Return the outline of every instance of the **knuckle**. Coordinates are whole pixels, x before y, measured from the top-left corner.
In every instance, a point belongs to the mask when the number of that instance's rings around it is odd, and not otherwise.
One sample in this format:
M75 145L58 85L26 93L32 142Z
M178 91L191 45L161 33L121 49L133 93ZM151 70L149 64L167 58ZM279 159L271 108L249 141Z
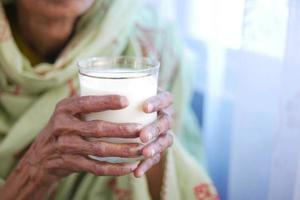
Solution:
M129 156L133 154L134 153L129 146L122 146L120 149L120 155L125 156Z
M102 121L98 121L94 120L96 121L87 121L75 124L73 127L73 129L77 130L81 133L79 134L85 135L102 136L102 133L104 133L108 130L107 129Z
M69 147L68 144L68 142L69 144L68 139L65 138L67 137L59 137L57 141L57 148L59 151L60 152L66 152Z
M120 126L121 130L122 131L128 133L138 132L137 131L137 127L135 125L131 125L129 124L127 125L122 125Z
M135 127L131 125L127 124L119 124L115 125L112 125L112 128L116 130L113 132L116 132L121 135L125 135L127 133L131 133L135 132ZM113 128L114 127L116 128Z
M93 151L99 156L105 156L107 153L107 148L106 144L101 143L99 144L94 144L92 148L92 152Z
M109 103L113 103L117 104L120 103L121 96L119 95L111 95L111 97L110 95L108 99L107 99Z
M166 139L164 138L162 138L158 140L158 145L159 149L164 149L164 148L166 144Z
M83 110L85 106L86 102L89 102L91 98L92 97L86 96L85 97L81 97L77 98L73 101L74 106L78 108L79 110Z
M105 104L105 107L110 107L112 105L119 105L120 103L120 96L118 95L109 95L111 96L107 96L104 101L103 103Z
M65 114L56 114L54 117L53 121L53 125L52 125L54 133L57 134L58 134L65 131L69 129L68 123L67 125L66 122L67 118Z
M58 169L63 167L64 165L63 160L60 158L59 158L55 160L55 162L50 163L48 161L45 165L45 169L48 170Z
M133 131L133 127L129 125L120 125L119 128L122 132L132 132Z
M81 97L68 97L70 98L66 98L61 100L57 103L55 108L55 112L59 113L62 112L69 112L69 111L68 105L74 102L77 102L75 101Z
M128 132L129 128L128 126L119 124L116 126L116 131L118 131L120 133Z
M105 166L97 166L97 164L94 164L95 172L95 174L99 176L100 175L106 175L108 171L107 167Z
M88 129L93 129L99 131L103 131L104 127L105 129L103 122L99 120L95 120L97 121L92 121L86 122L87 127L86 125L87 128L88 126Z
M63 164L64 162L64 165L68 165L72 163L70 161L68 157L68 156L63 154L62 156L61 154L61 159Z
M154 132L153 136L157 136L162 132L162 128L160 124L158 123L156 123L155 127L154 125L154 129L153 134Z
M157 141L155 146L153 147L157 150L154 151L159 152L160 152L164 149L165 143L164 139L163 138L159 138Z
M114 100L110 101L115 103L115 104L120 106L123 107L127 106L128 104L127 98L123 96L118 95L116 95L114 96L113 97Z
M65 107L68 100L69 99L64 99L60 101L56 104L55 111L58 112L64 112L65 111Z
M154 108L155 109L159 109L161 101L162 101L162 98L159 96L157 96L149 100L149 102Z
M166 130L170 129L172 125L173 120L171 116L167 115L163 115L162 120L161 118L162 123Z
M111 125L109 122L105 122L98 120L100 121L90 122L91 126L90 124L90 129L95 129L95 132L99 134L107 132L109 132Z

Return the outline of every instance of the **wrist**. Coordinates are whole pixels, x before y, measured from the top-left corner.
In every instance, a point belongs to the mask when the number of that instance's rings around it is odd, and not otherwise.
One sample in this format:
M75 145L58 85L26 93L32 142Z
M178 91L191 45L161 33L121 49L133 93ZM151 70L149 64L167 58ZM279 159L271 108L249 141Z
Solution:
M1 199L5 200L16 199L42 199L47 196L49 192L53 187L57 181L57 179L52 177L48 175L41 165L40 166L33 164L28 153L31 150L27 150L29 151L25 154L16 167L7 178L5 183L0 190L1 195Z
M47 187L57 182L57 177L50 174L50 173L45 166L45 162L42 161L46 159L46 155L41 154L43 153L37 154L39 147L37 146L46 145L46 141L44 137L39 138L39 136L34 143L32 144L30 148L23 157L20 161L18 166L16 166L21 168L21 173L26 173L28 177L28 181L32 184L38 187ZM42 132L41 135L43 134Z
M160 195L163 183L164 172L166 159L166 154L162 154L161 156L161 160L155 165L146 173L149 190L151 195L153 199L160 199Z

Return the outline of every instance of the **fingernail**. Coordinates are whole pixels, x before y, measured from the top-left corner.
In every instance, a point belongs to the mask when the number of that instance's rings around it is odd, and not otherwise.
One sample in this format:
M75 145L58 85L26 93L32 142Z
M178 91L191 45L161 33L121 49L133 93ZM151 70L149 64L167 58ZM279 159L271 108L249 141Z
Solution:
M147 104L147 110L148 112L152 112L154 108L152 104L148 103Z
M119 102L120 100L120 104L122 107L126 107L130 104L129 103L128 99L124 96L120 96Z
M146 154L147 157L151 157L155 155L155 150L152 148L147 151L147 156Z
M134 176L137 178L141 178L141 174L138 172L134 172Z
M140 177L142 177L143 176L145 172L143 171L139 171L141 172L137 175Z
M143 143L148 143L153 138L154 132L153 134L153 129L152 128L148 128L144 131L143 132L141 139Z

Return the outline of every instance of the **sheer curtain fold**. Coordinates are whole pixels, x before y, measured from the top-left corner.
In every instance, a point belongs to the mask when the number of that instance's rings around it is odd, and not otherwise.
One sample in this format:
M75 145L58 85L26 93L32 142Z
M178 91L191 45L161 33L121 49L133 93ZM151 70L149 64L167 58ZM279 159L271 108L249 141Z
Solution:
M221 195L221 199L238 200L290 200L300 199L300 65L300 2L296 0L230 0L226 1L218 0L175 0L162 3L160 9L164 11L166 7L174 9L172 19L177 21L190 47L197 56L198 70L198 92L204 96L203 131L203 138L208 169Z

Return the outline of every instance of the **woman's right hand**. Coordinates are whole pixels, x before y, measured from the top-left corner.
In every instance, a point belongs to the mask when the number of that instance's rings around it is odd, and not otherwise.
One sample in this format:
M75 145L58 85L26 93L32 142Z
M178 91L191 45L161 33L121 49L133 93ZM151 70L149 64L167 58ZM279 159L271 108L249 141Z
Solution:
M124 108L129 104L125 97L114 95L110 96L94 96L74 97L65 99L58 103L52 116L47 125L38 136L18 164L15 170L11 173L2 189L2 193L10 188L22 188L31 183L32 187L36 187L43 186L48 187L63 177L75 172L89 172L99 176L104 175L125 175L130 173L136 169L138 163L124 163L114 164L92 160L86 157L92 155L103 157L115 156L120 157L136 157L141 156L142 145L134 143L130 144L116 144L100 141L88 141L84 139L87 137L122 137L126 138L131 137L138 137L141 127L139 124L116 124L98 120L90 121L84 121L80 119L80 115L93 112L99 112L107 110L115 110ZM27 188L28 192L34 188Z

